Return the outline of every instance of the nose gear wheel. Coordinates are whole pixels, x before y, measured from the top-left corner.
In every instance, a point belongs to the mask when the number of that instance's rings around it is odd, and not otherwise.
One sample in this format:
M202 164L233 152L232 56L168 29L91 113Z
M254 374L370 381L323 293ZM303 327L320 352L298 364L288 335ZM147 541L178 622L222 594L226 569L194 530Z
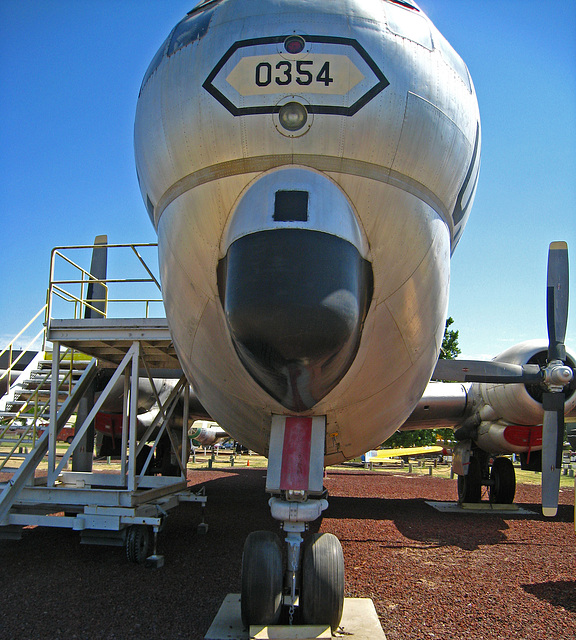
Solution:
M315 533L307 539L304 546L302 568L302 584L300 598L300 604L303 621L307 624L330 624L332 630L337 629L342 616L344 597L344 562L341 544L335 535L328 533L321 534Z
M252 624L271 625L276 624L280 616L282 604L283 570L282 549L279 537L274 533L267 531L257 531L249 534L245 542L242 560L241 615L243 624L248 627Z

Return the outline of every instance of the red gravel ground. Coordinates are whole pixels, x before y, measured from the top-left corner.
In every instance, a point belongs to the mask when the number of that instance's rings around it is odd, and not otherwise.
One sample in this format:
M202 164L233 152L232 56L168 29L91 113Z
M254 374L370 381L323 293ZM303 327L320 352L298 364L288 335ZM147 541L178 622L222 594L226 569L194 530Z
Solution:
M534 515L442 514L425 504L425 500L451 501L456 497L455 481L405 474L331 471L325 483L330 493L330 507L314 529L334 533L342 542L346 566L346 596L372 597L388 640L454 639L471 640L555 640L576 638L576 538L573 519L574 491L562 490L558 518L545 522L538 512L539 487L519 485L516 503L534 510ZM208 497L206 518L211 528L206 536L198 535L199 505L185 504L171 513L160 536L158 553L165 554L165 566L157 571L128 563L122 548L80 546L78 532L40 528L24 530L22 541L0 541L0 639L140 639L202 639L227 592L240 592L240 566L243 541L250 531L260 529L279 530L271 518L264 489L266 470L235 467L224 471L189 471L190 484L205 485Z

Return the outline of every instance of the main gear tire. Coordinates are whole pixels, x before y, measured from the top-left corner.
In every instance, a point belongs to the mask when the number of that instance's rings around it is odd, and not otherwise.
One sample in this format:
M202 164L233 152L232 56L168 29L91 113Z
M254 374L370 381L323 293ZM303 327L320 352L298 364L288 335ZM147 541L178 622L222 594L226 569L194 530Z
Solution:
M490 474L491 483L490 488L490 502L498 504L512 504L515 494L516 485L515 470L512 462L509 458L503 457L497 457L494 460Z
M480 462L477 457L471 456L468 468L468 474L463 476L461 475L458 476L458 503L477 503L481 501L482 493L482 474Z

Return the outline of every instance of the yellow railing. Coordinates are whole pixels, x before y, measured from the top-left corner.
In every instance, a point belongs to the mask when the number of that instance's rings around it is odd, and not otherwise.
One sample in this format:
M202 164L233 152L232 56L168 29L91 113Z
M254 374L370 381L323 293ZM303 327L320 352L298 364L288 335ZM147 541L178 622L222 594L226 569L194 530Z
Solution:
M159 280L149 264L151 258L156 264L157 256L157 244L147 243L105 244L66 246L57 247L52 250L47 302L0 354L9 353L7 370L1 373L0 380L8 377L7 386L9 392L11 383L11 375L24 354L43 336L41 351L45 349L46 329L54 318L79 319L87 317L150 317L153 305L162 305L159 317L165 317ZM4 441L0 461L0 471L12 455L25 444L35 444L39 429L43 428L49 419L50 401L41 398L41 391L51 377L51 371L47 371L25 395L26 399L15 415L0 419L0 440ZM66 373L58 383L58 395L66 390L68 395L73 385L73 376L75 352L71 349L62 353L60 362L65 363L61 370ZM93 249L107 249L107 277L98 279L82 263L90 265ZM14 346L36 321L45 320L42 327L20 354L14 357ZM120 269L124 277L115 277L112 272ZM148 262L144 256L145 252L149 253ZM34 351L40 350L35 346Z
M46 383L50 380L52 371L48 370L43 376L39 376L35 379L36 387L30 390L29 396L14 417L2 419L4 424L0 427L0 440L9 451L2 451L0 463L0 472L4 468L16 450L28 443L33 447L39 435L38 431L48 428L50 402L49 398L43 402L40 398L40 393ZM85 357L72 349L63 352L60 361L60 371L66 371L57 386L57 394L63 392L70 395L73 384L74 360L76 354L80 355L83 361ZM61 365L65 362L70 365L67 369ZM14 437L10 437L13 433Z
M31 338L24 338L30 341L23 348L19 349L20 353L15 359L14 356L16 341L20 340L25 333L38 319L47 310L47 304L45 304L36 314L10 342L0 353L0 358L7 353L8 355L8 365L4 371L0 376L0 381L7 379L6 393L10 392L11 382L11 375L15 370L16 366L25 355L42 336L42 348L44 348L45 325ZM34 352L38 349L34 347Z
M91 317L135 317L132 311L127 311L127 307L143 309L136 317L150 317L152 304L162 304L161 289L160 283L154 272L142 255L143 249L153 251L155 260L157 253L157 243L133 243L131 244L106 244L57 247L52 250L46 319L47 324L55 317L79 319L86 316L87 309L91 311ZM108 249L108 275L104 278L96 278L90 271L79 264L80 258L72 259L71 255L76 253L89 260L91 249ZM139 271L138 275L118 278L110 275L111 270L118 269L120 264L123 270L136 267ZM98 285L98 290L104 292L104 297L96 298L89 291L89 285ZM134 295L134 289L140 290L144 288L144 295ZM122 293L127 292L129 286L132 292L128 295L118 295L118 290ZM117 258L120 252L124 252L121 259ZM114 312L121 308L123 313ZM61 307L68 307L65 312Z

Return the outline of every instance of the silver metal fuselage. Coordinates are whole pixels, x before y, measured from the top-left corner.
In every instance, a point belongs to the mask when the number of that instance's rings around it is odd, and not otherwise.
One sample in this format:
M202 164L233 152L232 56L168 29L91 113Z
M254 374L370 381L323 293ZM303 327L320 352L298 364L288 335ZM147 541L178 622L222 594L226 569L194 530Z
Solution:
M327 416L325 464L354 457L386 440L407 418L422 395L436 362L444 331L448 298L450 257L466 223L475 190L480 156L480 130L477 100L465 65L422 12L380 0L226 0L199 7L167 40L145 78L138 103L135 128L135 153L141 189L158 234L163 295L170 328L182 366L206 410L228 433L251 449L268 454L271 415L294 413L250 376L232 340L217 277L218 267L235 240L262 231L306 228L343 239L372 267L373 289L353 358L329 392L300 414ZM275 221L267 198L278 190L302 190L310 193L310 219L303 221ZM307 125L295 131L283 128L277 110L289 101L307 107ZM283 44L294 33L307 43L302 51L290 54ZM193 30L188 42L179 49L178 34Z

